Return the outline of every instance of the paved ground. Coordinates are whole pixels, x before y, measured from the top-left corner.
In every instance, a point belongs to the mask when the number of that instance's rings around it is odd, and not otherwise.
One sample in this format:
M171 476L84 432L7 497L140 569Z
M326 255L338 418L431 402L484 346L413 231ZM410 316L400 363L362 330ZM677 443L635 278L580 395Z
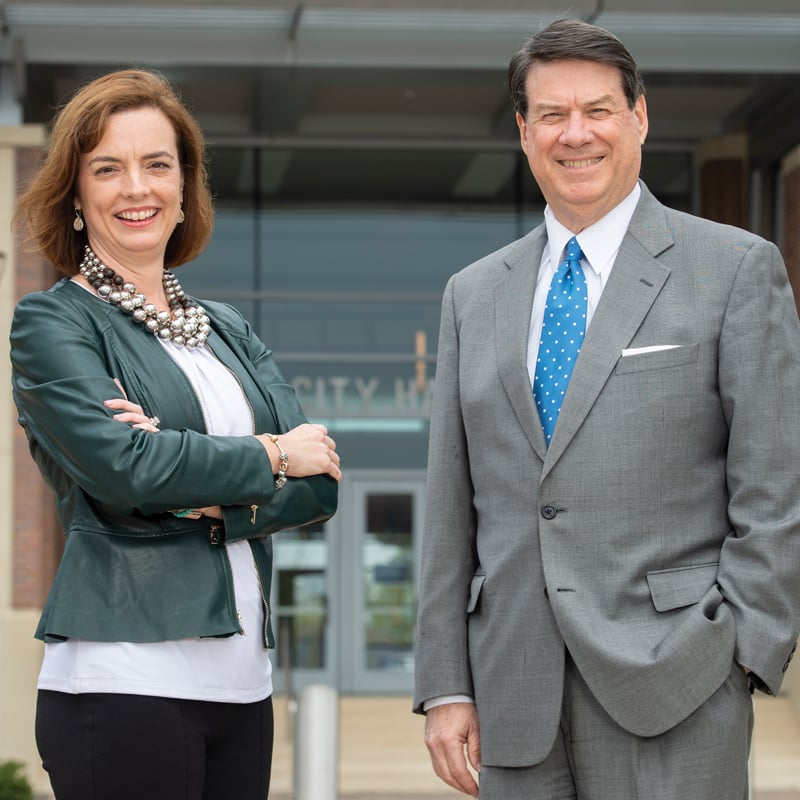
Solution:
M800 791L776 791L766 791L760 792L756 791L753 800L800 800ZM407 798L406 800L411 800Z
M425 795L411 794L360 793L358 794L347 794L339 795L339 800L441 800L443 794L429 794ZM771 791L758 792L754 794L753 800L800 800L800 791L775 792ZM270 800L293 800L292 795L288 794L278 794L270 793ZM465 798L465 795L457 795Z
M466 796L448 788L434 776L422 740L424 720L410 713L411 701L409 697L341 697L339 705L338 745L339 749L338 769L339 800L463 800ZM753 800L800 800L800 717L789 697L769 698L756 695L753 749ZM292 724L285 698L276 697L276 742L273 766L273 782L270 800L292 800Z

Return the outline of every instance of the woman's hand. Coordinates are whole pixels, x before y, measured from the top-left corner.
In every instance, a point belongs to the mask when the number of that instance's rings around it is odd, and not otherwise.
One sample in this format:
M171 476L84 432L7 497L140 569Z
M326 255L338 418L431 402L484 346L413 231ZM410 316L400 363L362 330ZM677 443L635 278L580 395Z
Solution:
M328 434L327 428L320 424L304 423L289 431L278 435L281 448L289 455L286 473L288 477L306 477L319 474L327 474L334 478L337 482L341 480L340 458L336 451L336 443ZM280 450L267 434L261 434L256 437L265 448L270 458L273 474L277 474L280 463Z
M160 421L157 416L149 417L145 415L141 406L131 402L127 399L127 395L122 385L116 377L114 381L123 396L122 398L114 398L104 401L105 406L119 412L113 415L113 419L129 424L134 428L139 428L152 433L158 433Z
M221 506L217 505L215 506L205 507L194 509L194 511L198 513L199 516L204 516L222 520L223 518L223 514Z

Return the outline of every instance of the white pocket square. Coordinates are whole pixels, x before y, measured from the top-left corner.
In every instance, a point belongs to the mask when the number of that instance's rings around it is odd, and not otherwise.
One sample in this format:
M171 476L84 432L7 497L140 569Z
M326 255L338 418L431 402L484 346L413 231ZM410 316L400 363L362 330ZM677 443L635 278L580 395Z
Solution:
M621 355L624 357L667 350L679 348L681 345L654 345L652 346L639 347L633 348L623 349Z

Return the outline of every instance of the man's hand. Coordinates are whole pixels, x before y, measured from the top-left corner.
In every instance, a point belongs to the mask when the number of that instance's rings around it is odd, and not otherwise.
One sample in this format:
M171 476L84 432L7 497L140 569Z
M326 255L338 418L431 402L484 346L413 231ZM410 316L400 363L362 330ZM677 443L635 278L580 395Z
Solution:
M478 786L467 766L467 759L475 771L480 771L480 742L478 720L475 705L471 703L448 703L429 709L426 714L425 743L429 751L434 771L448 785L473 797L478 797ZM466 757L463 751L466 743Z

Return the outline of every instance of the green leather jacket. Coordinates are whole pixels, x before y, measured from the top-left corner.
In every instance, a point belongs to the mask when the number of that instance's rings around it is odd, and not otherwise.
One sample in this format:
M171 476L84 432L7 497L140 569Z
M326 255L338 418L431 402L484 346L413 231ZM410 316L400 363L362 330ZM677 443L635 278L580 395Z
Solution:
M276 493L270 459L256 438L207 436L201 406L186 377L153 336L122 313L65 278L48 290L24 297L15 309L11 332L12 381L14 397L33 457L56 496L58 514L66 539L64 552L35 636L49 642L71 637L97 641L160 641L199 636L228 636L240 631L229 563L222 543L248 539L260 578L265 608L264 646L273 646L269 604L272 560L271 533L330 517L336 511L338 484L328 476L292 479ZM236 310L224 304L203 302L212 324L208 346L238 379L253 410L255 433L285 432L306 421L291 387L285 381L267 349ZM162 422L157 436L114 420L102 401L120 395L112 379L119 378L130 399ZM223 506L223 526L208 518L178 519L169 509L213 505Z

